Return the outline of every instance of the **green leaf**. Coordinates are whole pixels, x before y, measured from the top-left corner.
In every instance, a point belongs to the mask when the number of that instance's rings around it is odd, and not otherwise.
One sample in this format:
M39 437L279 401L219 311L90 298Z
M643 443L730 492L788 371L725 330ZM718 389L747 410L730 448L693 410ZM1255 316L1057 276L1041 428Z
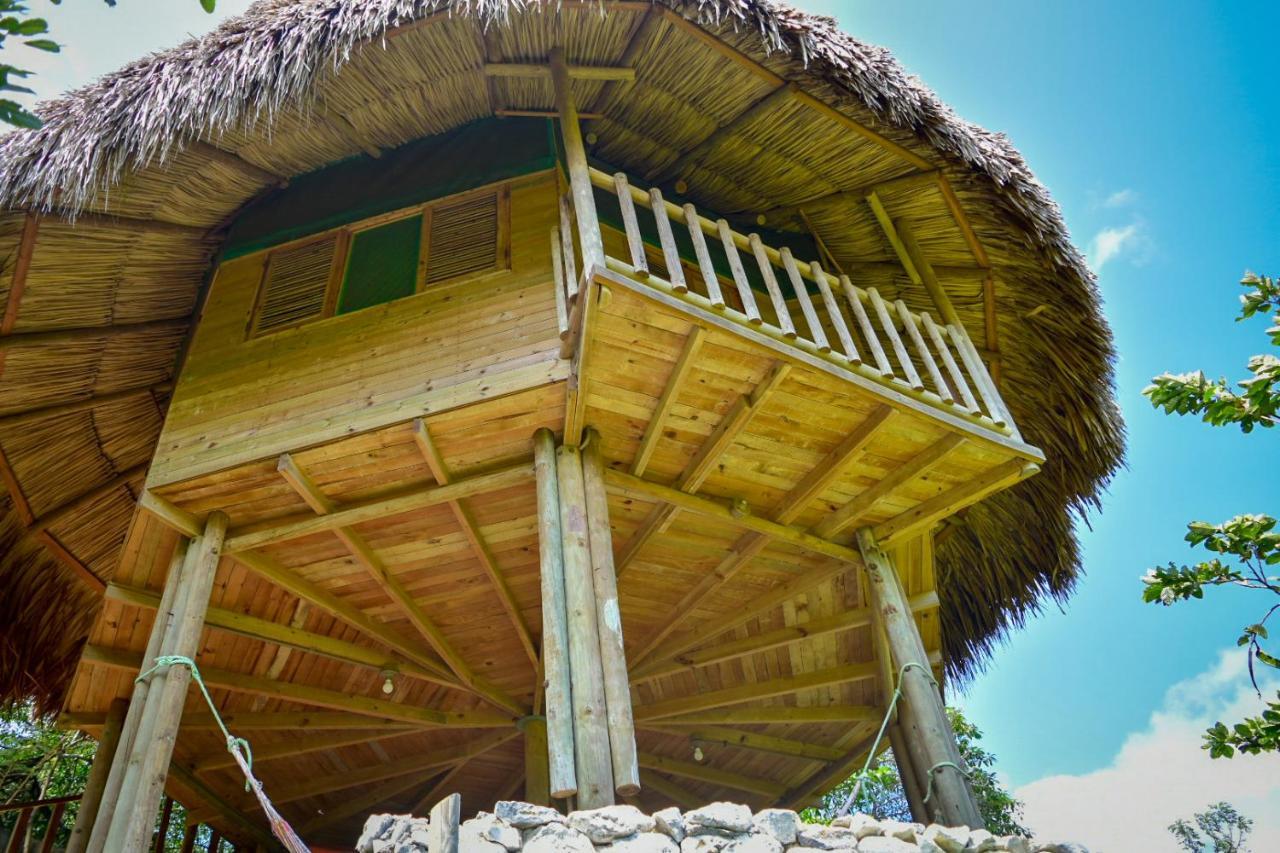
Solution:
M40 119L17 103L6 99L0 99L0 122L23 128L34 129L41 127L42 123Z
M205 12L210 14L214 13L216 0L200 0L201 5Z
M60 52L60 45L49 39L35 39L24 42L27 46L47 52L54 53Z

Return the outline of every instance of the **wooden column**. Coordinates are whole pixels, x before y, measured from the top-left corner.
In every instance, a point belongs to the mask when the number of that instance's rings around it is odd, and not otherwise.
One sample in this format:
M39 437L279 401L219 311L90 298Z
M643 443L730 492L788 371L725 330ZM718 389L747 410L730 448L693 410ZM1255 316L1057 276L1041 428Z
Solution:
M927 806L924 802L925 793L922 787L918 769L911 759L911 755L899 724L895 722L889 726L888 733L893 753L904 792L913 820L927 825L933 821Z
M964 767L954 735L947 719L941 695L933 678L927 655L910 607L891 559L877 544L869 528L862 528L857 535L858 545L865 559L870 604L880 612L896 669L903 672L901 679L902 700L898 717L912 762L918 760L920 778L928 785L932 781L929 804L942 824L982 828L983 822L967 779L960 767Z
M549 755L547 741L547 719L541 716L529 716L521 719L518 725L524 736L525 764L525 783L524 800L537 805L551 806L551 798L549 772Z
M129 705L129 699L116 698L110 704L77 814L66 849L67 853L84 853L100 806Z
M590 429L581 454L598 629L615 793L621 796L633 796L641 790L627 665L619 604L612 535L610 524L600 434Z
M613 776L601 658L582 466L577 447L561 446L557 451L557 468L568 624L568 638L574 730L578 809L590 809L614 804Z
M189 667L178 665L157 670L148 677L152 683L143 717L107 838L106 850L143 850L150 839L177 735L191 675ZM161 654L195 658L228 523L227 515L215 511L208 517L203 534L191 544L190 573L184 573L177 607ZM152 661L144 660L143 667L151 667Z
M557 47L550 51L551 76L554 89L556 107L560 117L561 132L583 262L583 275L589 275L592 267L604 267L604 254L602 240L578 114L570 88L569 70L565 61L563 48Z
M79 849L97 853L103 850L128 767L128 762L137 738L151 685L149 681L134 683L133 692L111 761L107 777L93 822L84 826L89 835L86 845ZM182 539L176 547L167 571L165 585L157 609L143 660L154 660L161 652L165 637L172 625L183 577L189 569L188 556L195 557L187 541Z
M577 787L574 763L574 739L569 660L569 648L558 478L554 436L548 429L540 429L534 436L535 473L537 488L543 626L542 639L542 664L544 683L544 738L547 746L550 795L558 799L575 795Z

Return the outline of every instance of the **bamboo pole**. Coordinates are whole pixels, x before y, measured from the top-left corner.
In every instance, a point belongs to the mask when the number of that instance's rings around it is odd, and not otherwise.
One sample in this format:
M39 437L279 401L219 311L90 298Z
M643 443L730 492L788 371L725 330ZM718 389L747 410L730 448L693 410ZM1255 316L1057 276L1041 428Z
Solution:
M599 638L582 466L578 448L563 445L557 452L557 471L560 494L560 515L563 544L572 702L574 718L577 809L590 809L614 804L613 779Z
M560 116L560 126L579 236L584 274L589 274L593 267L603 267L605 257L584 144L576 106L570 88L570 69L566 63L563 48L555 47L550 52L550 68L557 110Z
M143 717L150 684L144 681L134 684L133 692L111 760L110 766L93 822L84 827L89 834L83 849L96 853L103 849L127 770L128 762ZM160 652L165 635L172 623L182 578L187 569L187 556L190 552L189 543L181 538L171 558L164 587L144 654L144 660L154 659Z
M110 704L77 814L66 848L67 853L84 853L101 804L102 798L130 703L127 698L116 698Z
M545 717L537 716L529 716L519 721L518 725L524 736L525 780L524 800L537 805L551 806L547 721Z
M553 434L545 428L534 434L535 473L537 486L543 625L542 646L545 698L545 734L548 752L550 794L558 799L573 796L577 787L574 766L574 739L569 660L569 643L565 594L564 559L555 446Z
M163 790L179 727L188 686L191 680L191 670L183 665L159 670L151 676L160 682L150 693L147 704L156 706L154 726L148 737L135 745L130 771L136 766L138 779L135 790L130 790L130 774L126 775L125 791L132 795L132 799L121 798L106 847L114 853L118 841L121 850L141 850L150 837L155 815ZM172 644L162 652L194 659L204 625L204 618L221 555L229 518L224 513L215 511L207 518L204 532L193 549L196 557L192 564L190 576L183 579L186 600L175 623ZM144 667L152 663L144 660Z
M621 619L606 487L600 434L588 429L586 443L581 454L596 606L614 785L619 796L632 796L639 793L640 787L629 679Z
M899 719L912 761L917 763L927 787L931 783L930 802L935 804L938 820L947 825L983 828L983 821L965 774L964 763L946 715L941 695L932 676L927 654L892 560L878 545L869 528L862 528L856 536L865 560L870 604L881 612L887 640L900 675L903 705L899 707Z

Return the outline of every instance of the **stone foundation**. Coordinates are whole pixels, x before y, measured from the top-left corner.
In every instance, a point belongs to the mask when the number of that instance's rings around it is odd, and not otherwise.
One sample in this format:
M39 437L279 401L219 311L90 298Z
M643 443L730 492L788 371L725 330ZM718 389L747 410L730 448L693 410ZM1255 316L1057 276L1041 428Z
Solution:
M993 850L1014 853L1088 853L1082 845L1040 842L1016 836L998 837L984 831L877 820L861 814L838 818L829 825L804 823L794 811L767 809L753 814L747 806L720 801L685 813L671 807L648 816L633 806L621 805L563 815L552 809L520 802L498 802L493 813L483 812L459 825L459 853L758 853L787 853L804 850L858 851L866 853L980 853ZM386 814L370 816L356 845L357 853L440 853L427 847L427 818Z

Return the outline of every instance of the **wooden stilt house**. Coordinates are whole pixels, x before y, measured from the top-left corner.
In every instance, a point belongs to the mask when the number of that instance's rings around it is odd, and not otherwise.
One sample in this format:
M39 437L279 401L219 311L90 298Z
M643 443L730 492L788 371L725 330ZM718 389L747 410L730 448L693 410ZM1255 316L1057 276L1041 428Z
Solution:
M42 108L45 125L0 142L0 360L0 473L4 477L0 694L35 701L104 741L73 849L142 850L164 790L235 838L266 840L264 815L216 723L253 742L253 770L282 816L309 842L349 843L366 812L420 810L456 790L468 812L511 797L589 807L624 800L650 808L723 799L801 807L892 741L916 814L950 823L979 823L941 706L942 676L972 673L1005 630L1072 587L1078 571L1071 517L1094 499L1122 455L1122 429L1112 395L1110 337L1090 275L1053 202L1006 140L962 121L887 55L818 19L766 0L553 3L304 0L262 3L205 37L145 59ZM898 683L904 689L884 742L874 738ZM208 708L182 659L194 660L218 714Z

